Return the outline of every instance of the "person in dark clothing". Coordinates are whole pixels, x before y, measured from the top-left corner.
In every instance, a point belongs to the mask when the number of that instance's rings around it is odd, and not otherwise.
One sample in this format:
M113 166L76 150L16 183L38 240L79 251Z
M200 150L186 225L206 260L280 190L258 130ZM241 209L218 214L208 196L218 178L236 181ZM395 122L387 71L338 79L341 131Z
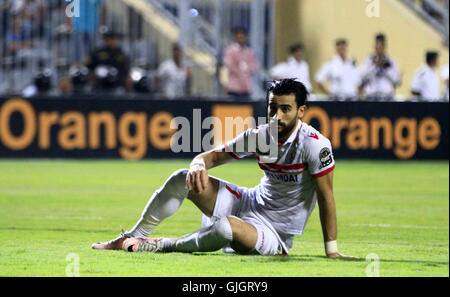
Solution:
M129 91L132 91L132 84L129 75L129 59L121 48L119 43L120 35L116 32L107 30L103 35L104 45L91 53L87 59L86 64L91 74L91 83L94 90L110 91L113 92L122 89Z

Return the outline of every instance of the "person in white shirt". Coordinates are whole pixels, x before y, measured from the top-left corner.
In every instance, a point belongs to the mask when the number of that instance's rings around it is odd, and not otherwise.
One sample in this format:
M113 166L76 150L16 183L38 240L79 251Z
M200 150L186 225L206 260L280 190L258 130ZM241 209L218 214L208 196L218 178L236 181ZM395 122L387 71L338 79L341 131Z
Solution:
M156 74L155 83L156 89L166 97L171 99L176 98L182 97L190 94L190 68L184 63L183 58L183 53L181 48L177 43L173 47L173 54L172 58L162 62L158 69Z
M426 65L417 70L412 81L411 87L411 91L414 96L419 99L425 101L437 101L441 98L440 89L440 82L439 77L436 71L438 60L438 52L426 52Z
M376 37L375 54L367 58L360 68L360 72L362 83L361 87L365 96L374 99L389 99L394 96L396 87L400 84L401 76L396 62L391 58L386 55L386 37L382 34L378 34Z
M336 42L336 50L338 55L331 60L325 63L317 73L315 78L320 90L326 94L338 99L345 99L350 98L354 99L358 98L358 89L361 83L361 81L358 70L356 66L356 61L348 58L347 55L347 41L344 39L338 39ZM329 88L327 88L325 84L329 82Z
M282 79L295 78L304 84L308 92L311 92L312 86L310 80L309 65L304 59L304 46L300 43L298 43L290 46L290 55L287 61L278 64L273 67L270 71L270 75L272 79L277 80Z
M444 99L448 101L449 101L449 65L448 63L442 67L441 73L441 77L446 87L446 92L444 96Z

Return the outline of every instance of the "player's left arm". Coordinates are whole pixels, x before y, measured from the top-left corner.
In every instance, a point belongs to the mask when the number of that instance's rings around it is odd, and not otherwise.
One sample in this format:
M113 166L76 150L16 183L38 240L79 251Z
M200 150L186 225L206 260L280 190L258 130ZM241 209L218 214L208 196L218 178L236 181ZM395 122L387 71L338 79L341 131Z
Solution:
M340 253L337 248L337 222L336 209L333 191L333 184L334 170L324 175L319 177L315 179L318 199L320 218L327 257L334 258L353 258L355 257L346 256Z

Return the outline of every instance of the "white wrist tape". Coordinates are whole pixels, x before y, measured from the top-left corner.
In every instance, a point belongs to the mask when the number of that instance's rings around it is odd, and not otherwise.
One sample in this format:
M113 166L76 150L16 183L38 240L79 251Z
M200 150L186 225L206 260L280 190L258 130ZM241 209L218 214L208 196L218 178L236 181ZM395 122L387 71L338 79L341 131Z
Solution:
M325 246L326 252L327 255L331 254L338 253L337 241L335 240L333 241L331 241L325 242Z

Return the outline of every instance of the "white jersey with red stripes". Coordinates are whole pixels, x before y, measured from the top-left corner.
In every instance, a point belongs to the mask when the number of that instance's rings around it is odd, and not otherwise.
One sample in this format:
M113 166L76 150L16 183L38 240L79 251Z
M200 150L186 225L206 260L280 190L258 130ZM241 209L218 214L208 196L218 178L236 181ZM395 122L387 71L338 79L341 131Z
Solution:
M284 143L278 143L278 156L276 162L270 163L263 163L258 153L246 151L239 151L235 148L247 148L250 139L255 139L258 133L268 133L268 124L249 129L221 148L228 152L236 159L240 159L254 155L260 168L265 172L260 183L253 189L256 193L255 210L268 220L278 232L293 235L302 235L306 223L316 204L317 199L315 183L313 179L324 175L334 170L335 164L330 141L312 127L299 121L297 127Z

